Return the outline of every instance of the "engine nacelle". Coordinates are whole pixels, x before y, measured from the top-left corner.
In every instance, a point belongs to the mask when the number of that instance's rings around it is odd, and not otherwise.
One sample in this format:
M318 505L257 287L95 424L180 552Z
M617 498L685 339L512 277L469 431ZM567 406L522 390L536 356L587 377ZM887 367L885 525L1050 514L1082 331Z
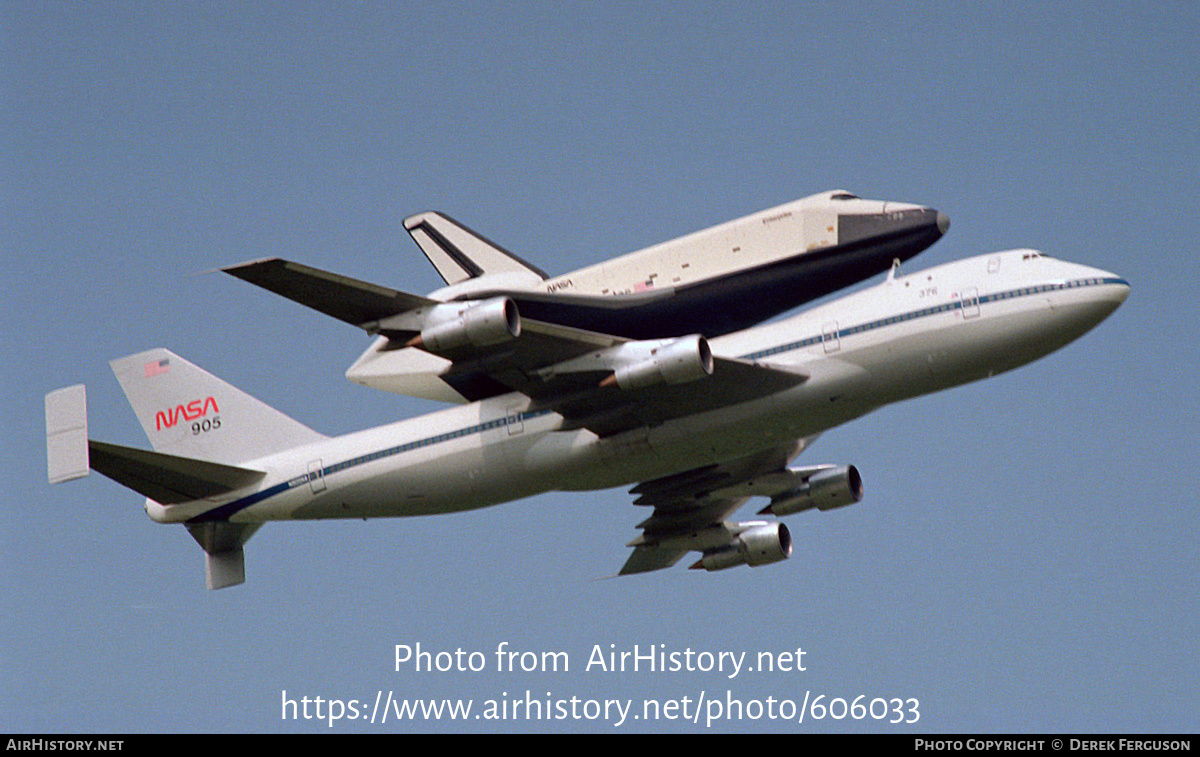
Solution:
M698 334L676 339L665 345L652 350L648 359L617 368L612 377L602 382L602 387L614 384L625 390L637 389L660 384L680 384L698 380L712 374L714 366L712 354L706 339Z
M792 551L792 540L786 525L779 523L763 523L749 527L740 533L728 547L706 553L692 568L702 568L708 571L714 571L742 565L758 566L781 561L788 558Z
M447 303L437 306L430 311L423 324L419 336L406 345L421 348L431 352L446 352L462 347L488 347L506 342L519 336L521 332L521 322L516 303L507 297L496 297L476 304L468 303Z
M775 497L766 510L775 515L782 516L813 508L824 511L848 505L860 501L863 495L862 479L856 467L851 465L823 470L813 474L802 487Z

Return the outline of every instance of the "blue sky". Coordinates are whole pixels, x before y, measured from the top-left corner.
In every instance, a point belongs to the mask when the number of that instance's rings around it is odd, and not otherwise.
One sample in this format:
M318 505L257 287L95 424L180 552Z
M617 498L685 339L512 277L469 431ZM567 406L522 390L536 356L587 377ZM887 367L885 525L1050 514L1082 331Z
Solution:
M371 724L281 719L282 694L349 700L391 691L400 697L606 699L873 697L919 699L919 723L749 719L716 721L467 721L467 731L1193 731L1197 709L1197 418L1196 283L1198 14L1193 4L610 4L12 3L0 8L0 160L3 166L4 420L9 494L0 513L0 724L17 732L463 730L452 721ZM361 332L210 270L239 261L277 255L409 291L428 292L441 283L399 222L427 208L448 213L554 274L832 187L935 207L952 216L951 231L906 270L1022 245L1124 275L1133 294L1109 320L1073 345L1017 372L888 408L825 435L801 460L858 464L866 480L867 499L849 509L789 517L797 548L786 564L708 574L682 569L613 581L641 513L623 490L547 495L476 512L430 518L266 525L247 545L247 585L213 594L203 589L202 553L182 529L149 522L136 495L99 476L53 488L45 483L42 395L62 385L87 382L94 438L147 446L106 364L108 359L164 345L325 434L346 432L430 411L437 405L371 391L345 382L343 371L368 343ZM805 651L806 671L748 674L585 671L592 650L633 648L719 652ZM570 671L446 673L394 669L395 645L489 654L503 641L514 650L567 652Z

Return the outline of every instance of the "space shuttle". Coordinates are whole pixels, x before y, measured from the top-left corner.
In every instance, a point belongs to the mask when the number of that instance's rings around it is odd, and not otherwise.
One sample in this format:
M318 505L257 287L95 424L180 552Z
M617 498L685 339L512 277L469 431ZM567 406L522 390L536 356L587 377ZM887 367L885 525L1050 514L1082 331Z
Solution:
M368 331L378 337L346 373L348 379L367 386L408 395L453 402L474 402L497 394L485 370L450 369L444 354L457 348L448 337L503 341L516 336L523 319L633 340L669 339L689 335L712 338L738 331L883 272L929 247L947 231L950 222L945 213L915 204L863 199L841 189L802 198L565 274L552 276L445 214L430 211L407 217L403 225L447 285L422 297L277 258L247 262L224 268L225 272Z

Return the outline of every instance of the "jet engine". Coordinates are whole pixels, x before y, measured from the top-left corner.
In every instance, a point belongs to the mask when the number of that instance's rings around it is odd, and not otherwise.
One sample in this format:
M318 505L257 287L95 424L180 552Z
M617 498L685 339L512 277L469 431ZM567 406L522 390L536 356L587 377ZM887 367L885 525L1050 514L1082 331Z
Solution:
M862 479L856 467L852 465L829 468L816 472L800 487L776 496L762 512L782 516L813 508L824 511L848 505L860 501L863 495Z
M516 303L507 297L497 297L477 303L446 303L432 308L425 317L419 335L406 345L437 353L450 351L460 347L487 347L503 343L519 336L521 332L521 322Z
M617 386L625 390L637 389L660 384L680 384L698 380L712 374L714 368L713 357L707 341L703 336L693 335L676 339L652 349L647 359L616 368L613 375L601 382L601 386Z
M789 530L783 523L755 523L739 533L727 547L707 552L691 568L696 569L702 568L710 572L746 564L754 567L781 561L788 558L792 551L792 542Z

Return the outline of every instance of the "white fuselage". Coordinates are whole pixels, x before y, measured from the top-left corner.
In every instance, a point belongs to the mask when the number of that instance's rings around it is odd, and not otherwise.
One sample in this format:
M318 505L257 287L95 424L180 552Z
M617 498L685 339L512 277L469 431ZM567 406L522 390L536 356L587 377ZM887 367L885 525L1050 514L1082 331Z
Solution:
M522 394L510 394L323 441L244 463L268 474L256 487L216 498L166 507L148 500L148 514L157 521L222 520L243 523L290 519L408 516L478 508L553 490L590 490L630 484L744 456L825 431L883 405L982 378L1023 365L1074 340L1100 322L1126 298L1129 285L1111 273L1049 258L1029 250L1014 250L964 260L889 280L783 320L711 340L713 354L757 362L808 375L805 382L774 395L603 438L585 429L565 429L562 417L547 409L529 413L530 400Z

